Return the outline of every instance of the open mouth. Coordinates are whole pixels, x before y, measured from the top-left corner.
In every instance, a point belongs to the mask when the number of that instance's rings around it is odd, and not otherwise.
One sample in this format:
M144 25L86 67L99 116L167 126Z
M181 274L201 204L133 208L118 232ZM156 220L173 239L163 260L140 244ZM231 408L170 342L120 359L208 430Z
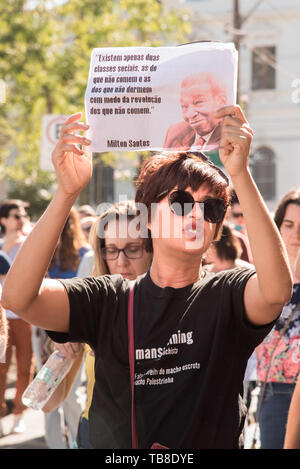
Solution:
M205 123L206 121L203 119L199 119L197 120L189 121L190 125L199 125L199 124L201 125Z
M200 224L200 222L196 223L191 223L184 226L183 231L184 235L188 238L193 239L197 238L198 239L202 239L203 235L203 220Z

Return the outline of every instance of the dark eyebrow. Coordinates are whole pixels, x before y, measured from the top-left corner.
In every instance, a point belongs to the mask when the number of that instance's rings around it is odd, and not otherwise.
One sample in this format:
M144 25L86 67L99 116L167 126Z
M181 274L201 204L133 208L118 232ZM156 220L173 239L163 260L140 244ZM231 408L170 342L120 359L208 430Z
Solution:
M294 221L292 220L287 219L283 219L283 222L294 223Z

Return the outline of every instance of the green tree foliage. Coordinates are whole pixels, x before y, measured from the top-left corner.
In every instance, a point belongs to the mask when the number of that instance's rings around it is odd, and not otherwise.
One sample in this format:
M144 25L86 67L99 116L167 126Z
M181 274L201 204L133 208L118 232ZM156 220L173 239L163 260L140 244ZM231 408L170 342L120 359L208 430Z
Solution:
M54 179L53 174L40 170L39 165L42 115L50 113L69 114L79 110L84 110L84 94L87 81L91 51L94 47L135 46L139 45L153 46L183 43L189 31L187 12L169 7L168 1L150 0L69 0L59 6L55 1L43 0L30 1L22 0L6 0L0 3L0 76L7 84L6 102L0 105L0 179L7 178L14 183L13 190L17 189L26 180L32 186L50 188Z

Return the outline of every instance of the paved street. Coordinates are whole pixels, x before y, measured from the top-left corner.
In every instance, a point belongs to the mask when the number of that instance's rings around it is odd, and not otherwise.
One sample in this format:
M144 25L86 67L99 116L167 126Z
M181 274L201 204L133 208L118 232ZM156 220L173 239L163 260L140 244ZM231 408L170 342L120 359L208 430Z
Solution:
M15 379L16 375L15 352L13 352L12 361L8 374L7 383L7 387L5 397L8 407L8 413L2 420L4 435L0 440L0 449L48 449L45 439L44 422L44 414L42 411L38 411L28 408L24 413L24 419L26 427L26 431L24 433L16 434L10 433L13 425L12 403L15 393ZM78 398L80 401L83 410L86 394L85 389L87 388L83 384L78 390ZM82 373L82 383L86 380L85 370L83 368Z
M13 423L13 415L10 411L12 406L12 401L15 394L15 379L16 375L15 358L15 353L13 353L12 360L7 379L7 387L5 397L8 407L9 412L2 420L4 435L0 440L0 449L48 449L44 437L44 413L31 409L27 409L24 413L24 419L26 426L26 430L24 433L16 434L12 434L11 430Z
M44 437L44 415L42 412L29 409L24 412L24 420L26 425L26 429L25 433L15 434L10 433L13 422L13 413L8 413L2 420L3 428L5 436L0 439L0 449L48 449ZM9 375L9 384L5 396L9 409L11 408L11 404L15 393L15 388L13 378L13 372L14 368L13 365Z

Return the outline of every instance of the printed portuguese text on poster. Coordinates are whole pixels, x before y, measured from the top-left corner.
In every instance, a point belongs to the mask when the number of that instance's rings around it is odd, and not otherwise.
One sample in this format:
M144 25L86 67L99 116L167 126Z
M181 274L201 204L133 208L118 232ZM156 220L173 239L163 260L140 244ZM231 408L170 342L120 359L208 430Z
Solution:
M213 116L216 110L227 105L235 105L236 97L237 65L237 53L232 43L195 43L174 47L157 47L97 48L92 51L88 82L85 96L86 120L90 127L87 137L92 140L91 152L156 150L157 151L210 151L218 148L221 134L221 122Z

